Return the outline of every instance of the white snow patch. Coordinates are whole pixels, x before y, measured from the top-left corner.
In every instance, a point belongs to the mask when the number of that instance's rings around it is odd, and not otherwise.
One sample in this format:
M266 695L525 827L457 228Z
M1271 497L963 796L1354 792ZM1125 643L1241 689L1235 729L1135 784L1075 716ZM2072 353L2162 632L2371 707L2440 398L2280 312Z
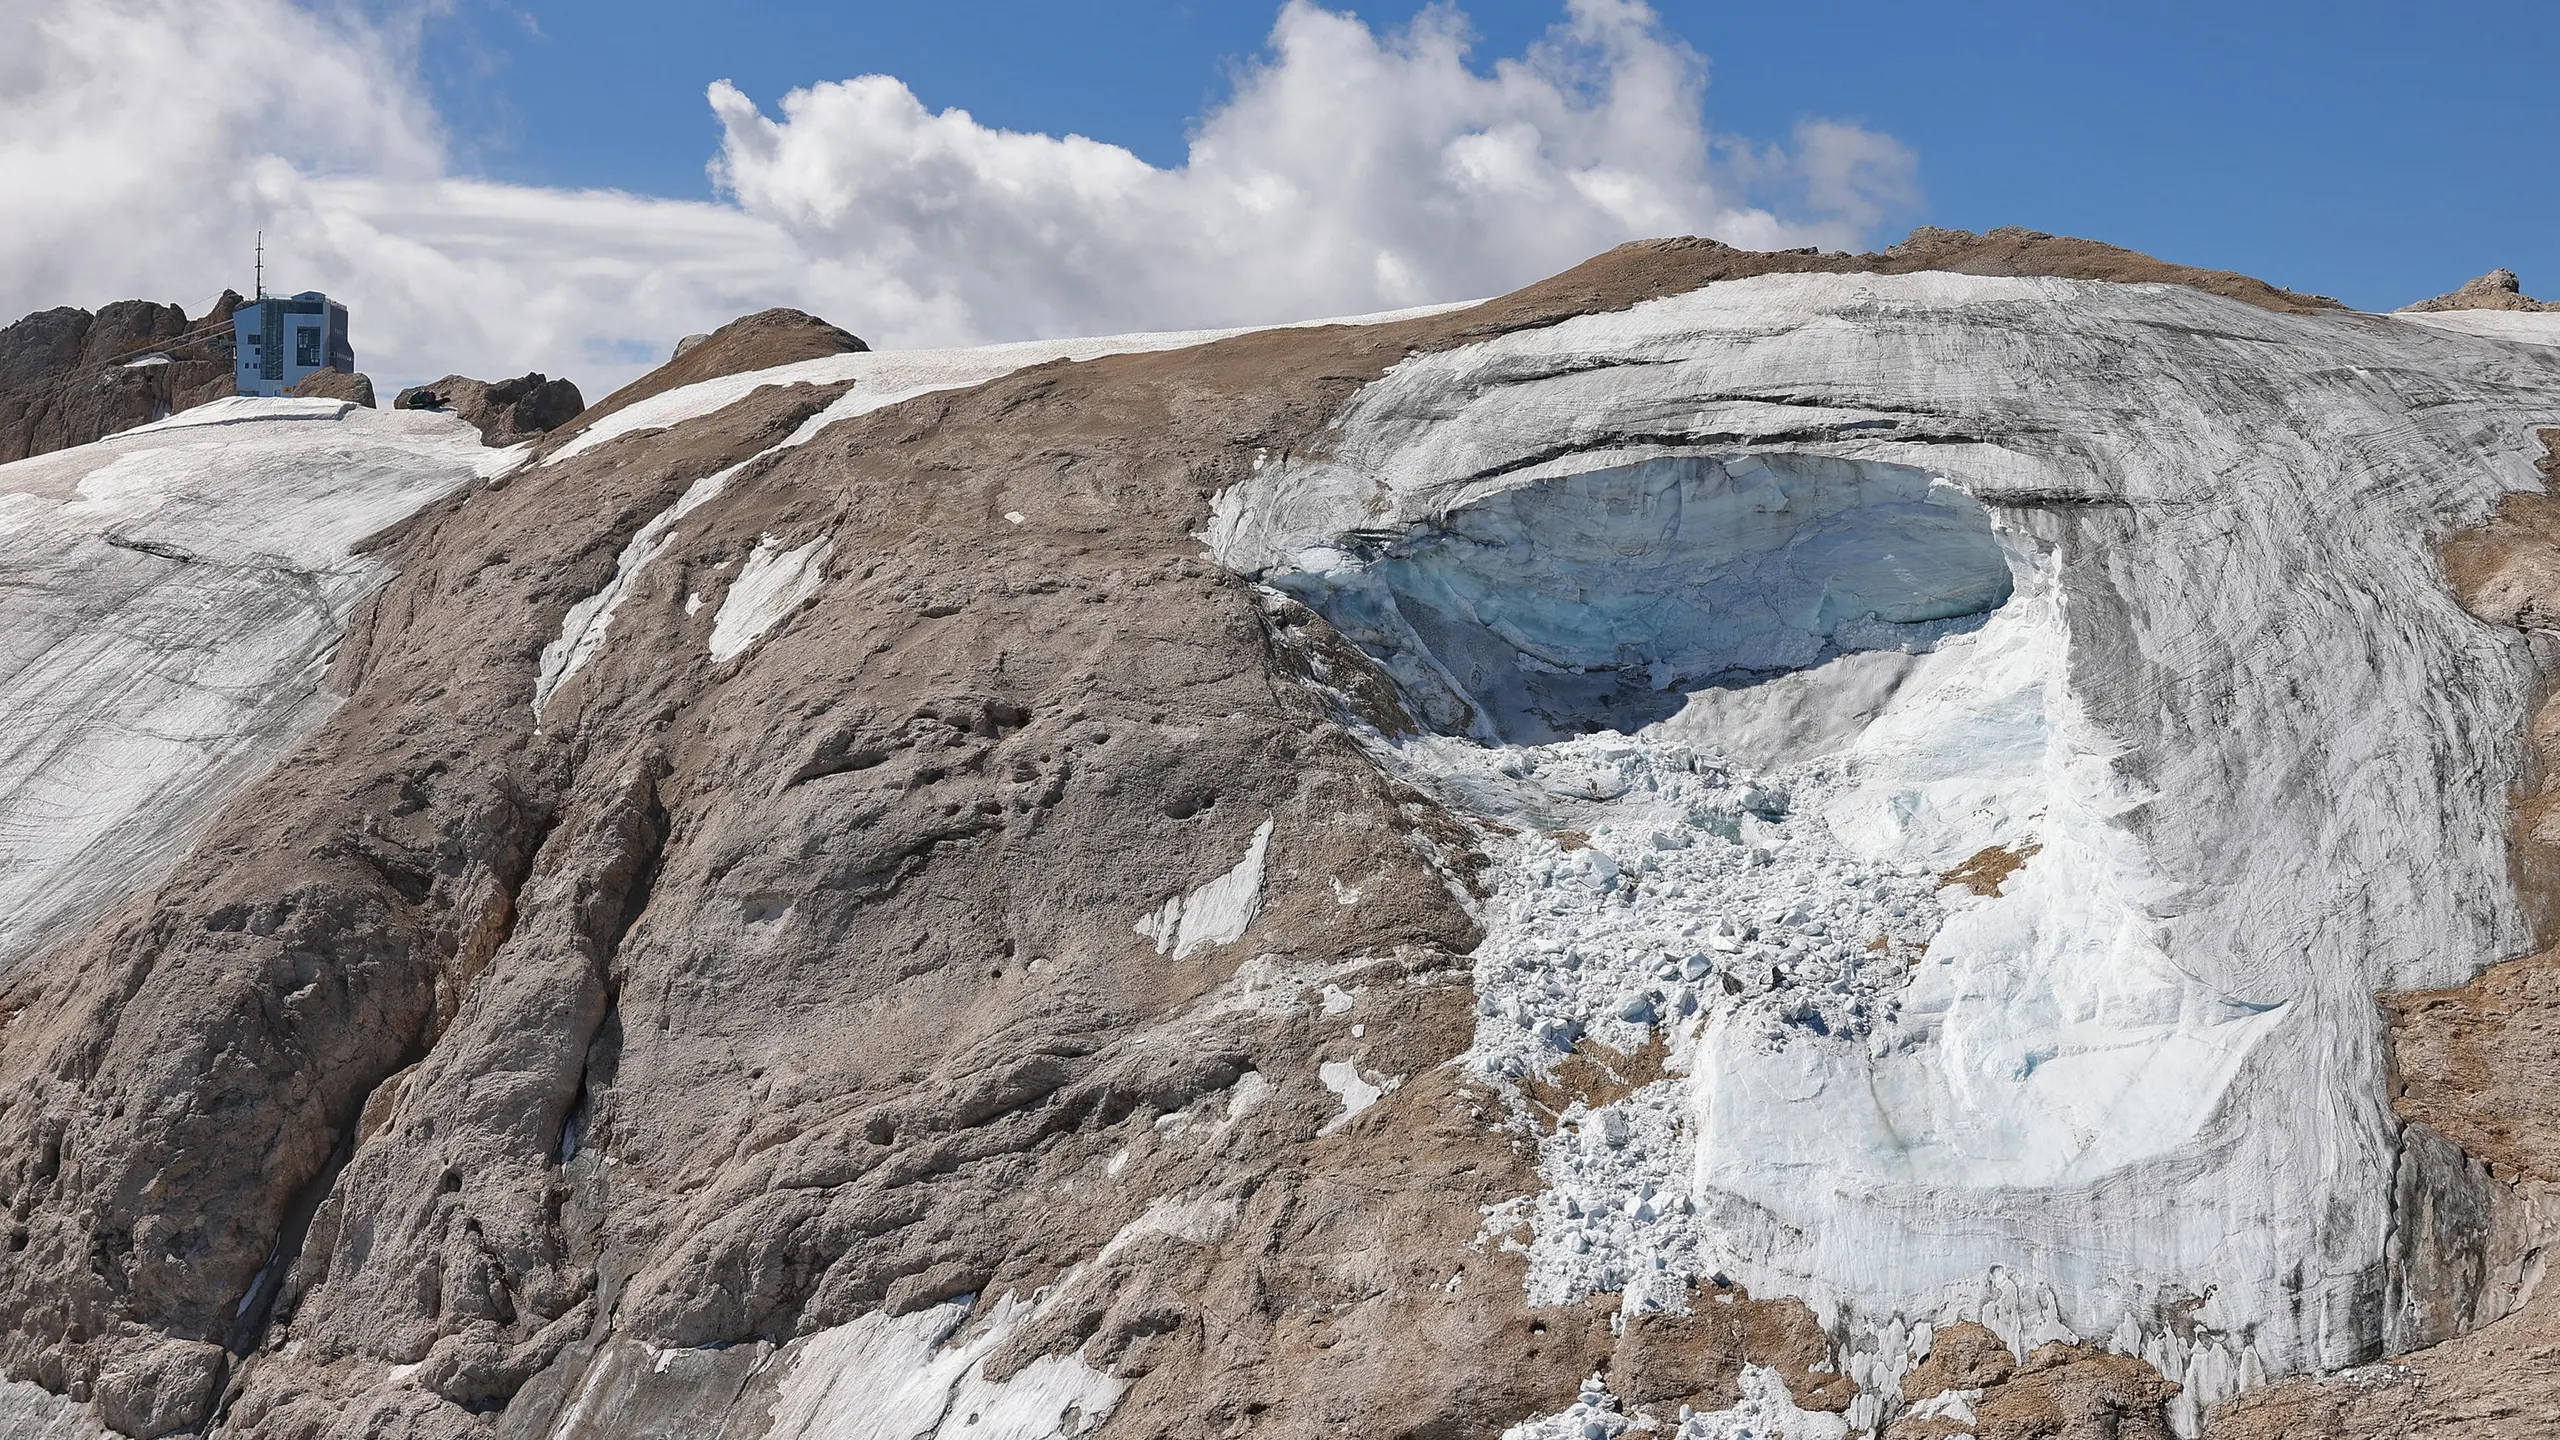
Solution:
M573 604L563 617L560 636L546 645L541 657L531 705L537 717L544 713L549 697L595 655L606 639L612 620L642 568L674 542L674 524L720 495L731 477L744 468L741 464L695 480L671 506L640 526L618 556L615 573L600 591ZM699 605L696 596L687 603L688 615Z
M1241 1204L1237 1199L1198 1194L1185 1197L1156 1196L1142 1215L1122 1227L1099 1253L1099 1259L1108 1260L1134 1241L1151 1236L1164 1236L1202 1247L1218 1244L1232 1234L1241 1216Z
M1609 1392L1602 1377L1596 1374L1587 1378L1574 1405L1552 1415L1537 1417L1503 1430L1501 1440L1612 1440L1629 1432L1634 1422L1619 1411L1617 1399Z
M1030 1440L1089 1434L1107 1417L1127 1385L1068 1356L1043 1356L1000 1384L983 1376L984 1359L1038 1312L1039 1304L1006 1296L983 1324L953 1344L973 1308L965 1298L895 1319L879 1312L789 1343L774 1358L783 1369L766 1436L771 1440Z
M1174 897L1136 921L1135 932L1154 941L1158 955L1170 951L1177 961L1209 947L1231 943L1240 938L1258 914L1264 862L1273 824L1268 818L1257 827L1244 858L1229 871L1183 897Z
M2395 313L2392 318L2408 323L2489 339L2547 346L2560 346L2560 312L2466 310L2437 312Z
M1318 1075L1322 1084L1339 1098L1343 1107L1342 1112L1323 1127L1320 1133L1332 1134L1382 1098L1388 1087L1364 1079L1355 1063L1347 1061L1328 1061L1319 1066Z
M1850 1428L1848 1420L1837 1414L1804 1411L1796 1405L1782 1377L1769 1367L1745 1364L1739 1377L1740 1396L1735 1406L1723 1411L1690 1415L1678 1428L1675 1440L1845 1440Z
M793 612L823 585L825 563L832 551L832 540L822 537L789 551L779 551L774 538L766 534L759 542L730 586L715 617L708 644L713 660L725 661L743 652L770 628Z
M1897 1418L1912 1419L1947 1419L1968 1427L1978 1423L1972 1406L1982 1398L1984 1391L1978 1388L1946 1390L1913 1404Z

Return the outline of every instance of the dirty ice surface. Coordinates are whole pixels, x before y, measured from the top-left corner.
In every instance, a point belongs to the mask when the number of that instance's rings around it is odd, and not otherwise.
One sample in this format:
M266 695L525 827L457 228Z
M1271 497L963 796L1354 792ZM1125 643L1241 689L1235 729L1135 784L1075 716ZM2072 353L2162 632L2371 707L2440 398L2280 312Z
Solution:
M387 576L381 560L352 553L355 543L448 492L514 462L451 416L375 411L332 400L232 398L97 442L0 466L0 572L9 582L8 620L0 626L0 973L165 874L222 806L334 708L322 677L351 613Z
M1529 1219L1531 1298L1674 1306L1711 1275L1812 1304L1861 1390L1851 1428L1885 1423L1933 1325L1978 1319L2019 1348L2065 1338L2140 1356L2185 1387L2170 1418L2191 1434L2205 1407L2263 1378L2355 1363L2382 1341L2366 1278L2380 1272L2396 1143L2371 995L2453 982L2532 943L2502 852L2534 667L2523 641L2464 616L2444 588L2434 539L2536 481L2534 427L2560 424L2560 351L2389 316L2275 314L2182 288L1924 274L1749 279L1406 361L1347 406L1321 455L1275 461L1217 497L1205 542L1226 566L1319 613L1391 681L1414 727L1350 700L1376 688L1334 675L1341 711L1393 772L1490 825L1475 1064L1498 1076L1657 1043L1669 1074L1608 1105L1570 1107L1541 1152L1545 1188L1488 1220L1489 1235Z

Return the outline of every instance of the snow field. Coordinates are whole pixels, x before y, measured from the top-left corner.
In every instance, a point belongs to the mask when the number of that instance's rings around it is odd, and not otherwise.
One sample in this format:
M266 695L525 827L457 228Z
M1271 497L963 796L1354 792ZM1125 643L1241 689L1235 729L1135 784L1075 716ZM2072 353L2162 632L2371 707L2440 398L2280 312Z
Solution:
M714 661L725 661L740 654L816 592L823 583L825 562L832 553L832 540L822 537L784 552L771 535L763 535L727 591L715 616L707 647Z
M1009 1294L989 1308L982 1324L966 1328L976 1306L969 1296L896 1318L878 1312L785 1345L774 1362L786 1365L765 1440L1033 1440L1089 1435L1107 1418L1127 1384L1089 1368L1072 1356L1041 1356L1001 1383L983 1375L983 1361L1052 1297L1047 1291L1027 1303Z

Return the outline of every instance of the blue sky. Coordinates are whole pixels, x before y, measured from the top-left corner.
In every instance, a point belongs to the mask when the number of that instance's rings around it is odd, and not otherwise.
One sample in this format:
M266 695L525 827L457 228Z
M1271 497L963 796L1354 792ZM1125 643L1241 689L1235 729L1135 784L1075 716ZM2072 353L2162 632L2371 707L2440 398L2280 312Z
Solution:
M246 290L253 237L265 234L271 279L351 303L360 361L379 382L546 371L601 393L660 362L678 338L774 304L811 310L889 348L1265 324L1501 294L1634 236L1695 233L1760 247L1887 244L1917 223L2075 233L2385 309L2441 292L2500 264L2560 299L2560 3L2092 4L1474 0L1459 13L1406 0L1049 0L837 0L0 0L0 316L143 295L200 308L226 286ZM291 54L290 86L237 83Z
M1889 219L1981 229L2009 223L2109 240L2178 260L2227 267L2379 309L2425 297L2500 263L2523 273L2529 292L2560 296L2560 5L2535 4L1894 4L1839 0L1751 5L1656 0L1667 27L1708 58L1707 116L1721 134L1771 142L1808 114L1856 120L1917 150L1922 203ZM421 59L462 168L513 182L707 198L720 130L701 98L709 81L728 77L769 113L789 88L876 72L904 79L928 108L962 107L991 127L1096 137L1166 168L1179 164L1194 123L1223 98L1238 64L1259 51L1278 7L1259 3L724 3L689 0L459 0L427 31ZM1516 54L1559 16L1558 4L1477 0L1464 6L1484 58ZM1421 6L1404 1L1346 6L1380 29L1405 23Z

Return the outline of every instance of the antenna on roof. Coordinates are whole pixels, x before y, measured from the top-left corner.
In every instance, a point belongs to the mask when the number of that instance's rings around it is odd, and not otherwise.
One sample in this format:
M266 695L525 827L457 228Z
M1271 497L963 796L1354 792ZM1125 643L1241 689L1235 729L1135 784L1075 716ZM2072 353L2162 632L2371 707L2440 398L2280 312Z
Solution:
M263 284L263 231L259 230L257 234L255 257L255 278L254 283L255 297L261 300L265 299Z

